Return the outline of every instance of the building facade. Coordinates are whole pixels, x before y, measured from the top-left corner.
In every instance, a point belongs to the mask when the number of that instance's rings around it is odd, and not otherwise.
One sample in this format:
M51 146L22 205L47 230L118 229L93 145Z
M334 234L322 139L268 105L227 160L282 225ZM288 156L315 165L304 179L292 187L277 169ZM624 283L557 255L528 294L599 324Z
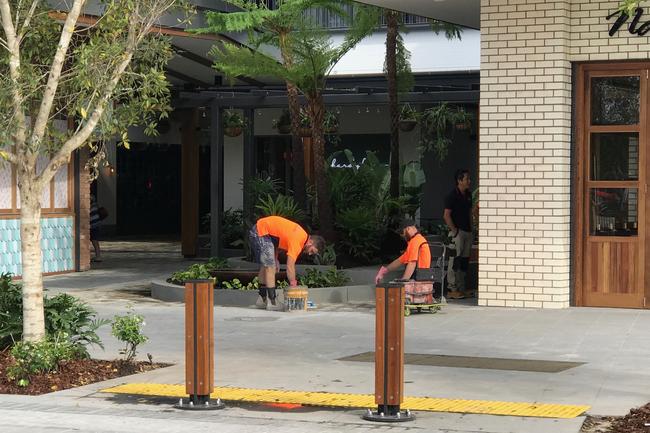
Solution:
M612 306L644 308L650 273L645 254L648 235L647 163L648 87L650 41L645 34L650 25L641 8L623 24L617 1L595 1L481 0L481 19L480 230L479 305L545 308L565 308L569 306Z

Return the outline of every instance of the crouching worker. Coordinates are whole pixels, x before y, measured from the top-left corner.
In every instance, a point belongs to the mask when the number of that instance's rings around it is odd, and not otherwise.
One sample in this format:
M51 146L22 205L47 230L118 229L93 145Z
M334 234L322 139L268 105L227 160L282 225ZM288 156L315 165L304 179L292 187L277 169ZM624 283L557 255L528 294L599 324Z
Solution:
M405 265L404 271L402 275L403 280L417 279L417 269L430 269L431 259L431 254L427 240L419 233L414 221L410 220L403 220L399 227L400 235L408 242L406 250L402 255L386 266L381 267L375 278L375 284L379 284L380 282L388 272L394 271Z
M295 265L301 253L313 255L323 250L324 240L321 236L309 235L299 224L279 216L270 216L259 219L249 232L249 241L254 260L260 264L259 276L260 284L259 293L260 297L256 304L260 308L272 308L276 306L276 273L279 269L278 254L279 250L286 250L287 260L287 275L290 286L297 286L296 271Z

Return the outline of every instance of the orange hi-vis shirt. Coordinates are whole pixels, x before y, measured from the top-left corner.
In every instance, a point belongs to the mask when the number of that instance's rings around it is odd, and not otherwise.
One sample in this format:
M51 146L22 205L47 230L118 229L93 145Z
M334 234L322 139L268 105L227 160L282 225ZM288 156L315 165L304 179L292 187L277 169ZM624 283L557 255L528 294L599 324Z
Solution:
M296 262L308 239L308 235L304 229L298 224L282 217L276 216L270 216L259 219L256 224L257 230L259 236L272 236L278 238L279 242L278 248L287 251L287 256L292 257Z
M407 265L409 262L418 261L417 268L429 268L431 264L431 253L427 241L422 235L418 233L408 242L407 249L399 258L400 262ZM418 248L419 250L419 259L418 256Z

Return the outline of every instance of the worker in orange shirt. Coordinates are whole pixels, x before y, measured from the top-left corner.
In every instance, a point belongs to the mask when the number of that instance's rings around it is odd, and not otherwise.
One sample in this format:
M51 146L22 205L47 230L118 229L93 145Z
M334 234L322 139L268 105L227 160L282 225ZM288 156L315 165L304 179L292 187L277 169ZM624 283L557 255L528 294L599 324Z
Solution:
M417 269L426 269L430 268L431 262L431 254L427 240L420 234L414 221L406 219L402 221L399 228L400 234L408 243L406 250L402 255L386 266L382 266L375 277L375 283L379 284L380 282L388 272L397 270L406 264L402 277L403 280L416 279Z
M287 260L287 275L290 286L297 286L296 271L295 265L301 253L313 255L323 250L324 240L321 236L310 235L298 224L285 218L277 216L270 216L259 219L249 232L249 241L254 260L260 264L259 276L260 284L259 293L260 297L256 304L260 308L266 308L273 309L276 305L276 294L275 289L276 273L279 269L279 263L277 259L279 250L286 250Z

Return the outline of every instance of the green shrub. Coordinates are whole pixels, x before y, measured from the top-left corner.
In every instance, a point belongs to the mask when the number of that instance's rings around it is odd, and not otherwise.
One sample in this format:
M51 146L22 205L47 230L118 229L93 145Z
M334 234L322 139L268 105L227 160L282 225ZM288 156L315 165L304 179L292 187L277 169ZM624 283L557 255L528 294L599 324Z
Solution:
M168 281L172 283L182 285L186 283L184 282L190 280L203 279L208 279L212 277L210 272L211 268L209 268L207 264L193 264L186 270L173 273L171 277Z
M328 244L323 251L318 254L314 256L314 264L319 265L335 265L337 258L334 246L330 244Z
M97 313L89 306L84 302L74 297L67 294L60 294L50 298L46 298L44 302L45 320L46 333L49 335L57 335L64 333L77 352L84 357L88 357L87 345L96 345L102 348L104 347L99 337L96 333L97 329L111 322L107 319L96 319Z
M4 273L0 275L0 351L14 343L13 342L21 339L23 327L22 318L22 294L21 285L13 282L11 273Z
M60 361L75 359L78 355L76 348L68 339L67 335L61 333L57 337L36 342L19 341L12 348L10 352L14 362L7 368L7 375L10 380L16 380L19 386L28 386L31 375L55 371Z
M366 207L357 207L340 212L337 217L336 225L341 233L339 244L343 251L356 259L366 263L373 263L376 259L380 249L381 241L385 228L380 225L375 216L374 210Z
M333 269L323 272L314 268L308 268L305 272L297 277L299 284L305 286L312 288L325 287L335 287L342 286L348 283L350 279L345 273L344 271Z
M244 241L244 232L243 209L235 209L229 208L223 212L222 221L221 220L223 242L224 246L241 247Z
M210 257L207 262L206 267L210 270L216 270L227 269L230 267L228 262L226 258L216 257Z
M44 295L44 305L45 327L47 335L51 336L65 334L69 341L82 356L88 356L87 346L93 344L103 347L101 340L96 333L97 329L109 323L107 319L98 320L96 311L79 299L67 294L60 294L50 298ZM20 341L22 337L23 316L22 309L22 286L18 283L11 282L11 274L3 274L0 278L0 350L12 345L14 341Z
M268 195L264 198L260 198L256 208L261 217L270 216L280 216L296 222L304 220L305 216L304 212L298 205L292 197L283 194L279 194L276 196Z
M112 335L125 344L125 347L118 352L124 356L125 361L129 362L134 359L137 354L137 347L142 344L148 341L148 337L143 334L142 329L145 324L144 317L133 313L134 312L130 312L126 315L122 316L115 316L112 325Z
M260 282L258 277L255 277L251 282L245 285L237 278L229 281L224 281L220 282L221 289L238 290L258 290L260 286ZM283 288L288 286L288 282L285 280L276 280L276 288Z

